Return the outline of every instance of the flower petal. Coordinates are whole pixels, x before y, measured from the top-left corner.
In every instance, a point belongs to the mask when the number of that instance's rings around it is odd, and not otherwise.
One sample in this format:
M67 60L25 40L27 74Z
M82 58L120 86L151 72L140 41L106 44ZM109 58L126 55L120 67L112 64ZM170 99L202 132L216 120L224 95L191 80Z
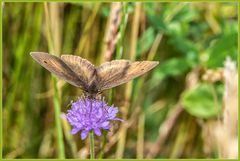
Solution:
M102 127L103 129L108 130L111 128L111 125L107 125L107 126Z
M119 118L115 118L111 120L117 120L123 122L124 122L124 120Z
M81 133L81 138L82 140L86 139L87 135L88 137L89 130L83 130Z
M100 125L103 127L110 125L108 124L111 124L107 121L104 122Z
M80 129L75 127L71 130L71 134L76 134Z
M103 112L102 109L99 109L96 113L96 118L98 118L98 119L102 117L103 116Z
M94 131L94 132L97 136L101 136L101 130L99 128L95 128Z

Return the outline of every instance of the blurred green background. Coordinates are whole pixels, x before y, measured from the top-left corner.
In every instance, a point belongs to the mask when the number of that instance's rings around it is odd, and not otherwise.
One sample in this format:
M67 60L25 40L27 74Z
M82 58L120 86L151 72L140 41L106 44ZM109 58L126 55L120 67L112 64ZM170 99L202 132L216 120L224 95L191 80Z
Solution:
M51 74L34 61L28 53L35 51L40 51L53 53L57 55L66 54L75 54L87 59L97 65L112 59L149 60L159 61L159 65L147 74L129 83L104 92L107 101L119 107L120 111L119 117L125 119L124 123L115 122L112 130L104 136L96 137L96 149L97 157L106 158L219 158L217 148L210 148L204 136L204 123L210 120L217 120L222 114L223 80L220 78L213 82L210 78L203 79L204 74L210 69L216 74L220 73L227 55L237 62L237 44L238 26L237 3L130 3L120 3L123 7L117 8L117 4L104 3L3 3L3 131L3 158L52 158L65 157L60 155L59 144L64 144L64 153L66 158L88 158L89 140L81 141L79 134L72 136L70 132L70 125L65 121L55 117L57 104L59 105L61 112L66 112L70 105L71 100L75 100L82 94L80 90L60 80L53 82ZM56 129L56 121L61 121L63 139L59 141L59 133ZM110 27L114 19L112 16L119 20L119 25ZM53 101L57 90L60 97L56 98L57 103ZM115 45L114 40L117 46L110 51L109 44ZM120 15L115 14L118 8ZM107 52L111 53L109 58Z

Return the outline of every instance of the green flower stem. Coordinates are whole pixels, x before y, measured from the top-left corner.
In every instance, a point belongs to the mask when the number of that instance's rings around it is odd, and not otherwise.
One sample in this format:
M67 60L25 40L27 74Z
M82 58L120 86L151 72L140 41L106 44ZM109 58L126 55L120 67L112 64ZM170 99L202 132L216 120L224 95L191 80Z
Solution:
M107 131L103 131L103 139L101 145L101 150L99 155L99 159L103 159L104 155L104 150L106 143L106 136L107 138L106 134L107 136Z
M90 159L95 159L95 155L94 144L94 133L92 129L90 132Z

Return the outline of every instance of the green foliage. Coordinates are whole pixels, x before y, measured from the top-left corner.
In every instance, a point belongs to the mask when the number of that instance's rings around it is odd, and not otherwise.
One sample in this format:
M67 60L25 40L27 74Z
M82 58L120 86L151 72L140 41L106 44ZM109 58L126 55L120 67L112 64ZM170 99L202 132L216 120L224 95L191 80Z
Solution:
M223 66L222 62L226 59L227 56L229 56L236 60L237 58L237 47L236 49L237 43L237 38L238 32L236 28L237 24L235 23L234 23L225 24L225 25L223 29L224 30L223 34L219 35L219 38L213 42L209 48L206 50L208 56L209 54L209 58L207 62L207 66L210 68L215 68L221 66Z
M147 52L150 48L151 47L155 37L155 33L153 28L151 27L150 27L147 29L146 30L140 38L139 38L137 46L137 53L136 53L138 58L140 57L142 53Z
M181 101L183 106L186 110L188 112L192 115L197 117L206 119L216 117L220 115L221 107L221 102L222 98L220 96L222 91L217 91L213 85L211 84L204 83L200 83L192 89L190 89L184 92L182 96L182 101Z
M186 58L172 58L168 60L159 65L158 69L157 67L157 72L153 73L156 75L154 75L156 79L162 79L168 77L172 77L180 75L186 72L190 69L190 64Z

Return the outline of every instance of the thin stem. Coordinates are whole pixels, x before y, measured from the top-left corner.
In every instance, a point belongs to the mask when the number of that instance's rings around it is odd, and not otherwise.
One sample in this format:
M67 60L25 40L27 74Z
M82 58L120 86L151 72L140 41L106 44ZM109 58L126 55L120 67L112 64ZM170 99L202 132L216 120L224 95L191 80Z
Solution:
M146 113L142 112L139 117L138 120L139 121L138 124L137 142L137 149L136 147L137 153L137 159L143 159L144 155L144 130L145 118L145 114Z
M55 91L54 94L54 105L55 119L57 132L58 148L58 152L59 152L58 156L60 159L64 159L65 158L64 149L63 136L61 123L60 116L60 112L61 114L60 110L59 95L57 87L57 83L55 82L57 82L56 78L53 78L54 90Z
M107 133L106 131L103 131L103 139L101 145L101 150L99 155L99 159L103 159L104 155L104 150L106 143L106 139L107 135L106 137Z
M220 108L218 102L219 102L216 90L213 83L210 84L211 88L211 91L213 96L215 108L218 114L217 115L217 119L220 124L220 112L223 112L219 110L221 109Z
M215 84L211 83L211 91L213 96L215 108L218 114L217 115L217 121L220 125L221 124L220 117L220 113L219 109L221 109L217 106L219 106L218 103L218 99L216 91L214 87L214 85ZM218 148L217 152L218 158L221 158L222 154L221 148L219 144L219 142L217 142L217 148Z
M95 159L95 155L94 142L94 133L92 129L90 132L90 159Z
M130 54L129 58L131 61L135 60L136 54L136 49L139 30L140 23L141 7L141 2L136 2L136 5L133 17L132 27L131 31L130 46Z
M119 39L117 43L117 46L116 51L117 51L116 55L116 59L118 59L122 58L123 46L123 41L125 30L127 23L128 14L127 11L127 1L126 3L122 2L122 17L120 27L119 35ZM117 159L121 159L123 156L125 148L126 139L128 127L124 126L120 126L122 127L119 129L121 131L119 136L118 145L117 143L116 157ZM126 119L127 119L129 102L131 96L132 88L132 84L130 81L128 84L127 82L127 87L125 91L125 102L124 106L126 110L124 111L123 112L123 118Z
M58 158L60 159L64 159L65 157L64 143L63 138L63 132L61 124L60 111L61 107L60 106L60 92L57 86L57 80L54 76L53 78L54 90L54 94L53 98L54 108L55 120L57 132L58 151ZM54 53L54 45L51 33L50 21L49 16L48 6L46 2L45 1L44 6L46 20L47 38L48 46L50 53Z
M53 41L51 33L50 21L49 16L48 6L46 2L44 4L45 15L46 19L46 23L47 37L47 41L49 50L51 53L52 55L54 51Z
M95 21L96 17L101 5L101 3L96 3L95 8L94 6L93 12L89 18L87 19L86 23L85 27L84 25L83 33L80 38L78 42L77 50L74 52L77 54L85 54L83 53L82 53L84 49L85 47L86 49L87 42L89 37L86 35L90 32L89 31L93 25Z
M122 58L123 46L123 42L124 34L127 23L128 16L127 9L127 3L124 3L123 1L122 6L122 16L120 26L120 30L118 34L119 38L117 43L116 54L116 59L118 59Z

